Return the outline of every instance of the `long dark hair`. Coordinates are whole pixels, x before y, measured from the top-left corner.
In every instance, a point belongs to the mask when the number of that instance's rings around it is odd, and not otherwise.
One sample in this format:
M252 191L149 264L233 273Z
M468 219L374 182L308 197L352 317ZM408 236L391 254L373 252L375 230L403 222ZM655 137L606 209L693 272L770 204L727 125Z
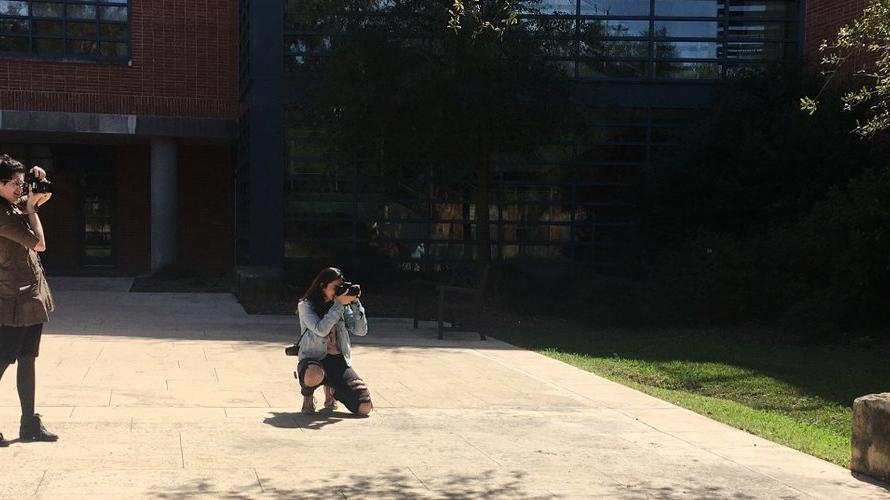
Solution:
M316 276L309 287L300 299L309 301L316 313L321 316L327 313L333 303L327 301L322 291L332 282L340 279L344 279L344 275L340 269L332 267L328 267L320 271Z

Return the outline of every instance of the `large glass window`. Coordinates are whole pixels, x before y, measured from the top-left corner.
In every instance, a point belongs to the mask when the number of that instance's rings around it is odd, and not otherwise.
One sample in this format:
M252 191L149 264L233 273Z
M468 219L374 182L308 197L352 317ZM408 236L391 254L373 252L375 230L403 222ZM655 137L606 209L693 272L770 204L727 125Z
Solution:
M649 35L649 20L629 20L607 19L598 19L594 20L586 20L582 25L582 38L599 37L645 37Z
M581 0L580 5L581 14L589 16L648 16L650 12L649 0Z
M518 255L557 256L601 262L627 242L635 223L635 195L640 182L639 167L675 144L689 118L689 110L608 108L591 109L584 129L553 144L542 145L525 158L499 158L493 163L489 213L493 254L503 259ZM791 57L796 53L799 24L799 1L761 0L546 0L537 4L537 11L523 13L521 21L550 59L578 80L663 81L707 81L759 71L772 61ZM426 258L435 263L470 258L476 250L473 243L480 208L474 205L471 188L442 161L422 169L379 163L371 158L326 152L295 106L288 112L285 227L286 259L338 256L393 259L413 265ZM296 75L340 45L358 19L380 19L380 11L351 15L336 10L337 3L318 0L290 0L285 5L284 68Z
M800 21L799 2L783 0L668 0L638 1L581 0L579 11L579 44L577 77L581 79L676 79L705 80L743 74L745 66L760 68L766 62L794 57L797 51L798 26Z
M727 9L729 17L742 17L761 18L768 17L793 18L798 16L799 6L799 2L795 1L779 0L729 0Z
M662 16L693 17L717 17L721 12L724 7L725 1L721 0L656 0L655 9L655 16Z
M553 13L560 14L576 14L576 0L542 0L538 8L542 14L548 14Z
M79 59L126 60L130 57L129 0L57 0L53 1L31 0L0 0L0 55L28 55Z
M545 54L572 76L582 80L613 79L713 79L744 73L745 65L760 69L765 63L793 57L797 54L800 17L800 2L796 0L545 0L537 4L536 12L523 14L521 22L538 40ZM310 66L337 45L342 36L347 36L355 17L338 9L334 3L303 1L287 1L285 11L285 70L294 72ZM380 16L383 11L368 13Z
M664 20L655 20L655 34L657 37L680 38L694 37L695 38L717 38L720 24L712 21L686 21Z

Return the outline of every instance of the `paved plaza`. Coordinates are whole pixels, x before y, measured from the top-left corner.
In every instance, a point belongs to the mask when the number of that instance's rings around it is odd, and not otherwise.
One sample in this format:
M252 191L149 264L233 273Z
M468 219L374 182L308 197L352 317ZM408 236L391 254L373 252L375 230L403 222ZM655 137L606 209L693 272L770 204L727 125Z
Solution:
M369 336L355 342L355 367L371 388L376 410L370 419L353 418L342 410L308 417L299 414L300 399L293 375L294 359L283 356L283 346L297 336L295 317L246 315L232 295L130 293L128 279L51 279L59 309L46 329L38 369L38 407L48 428L61 436L59 443L14 443L0 450L0 498L334 498L727 498L840 499L890 498L890 489L855 478L845 469L732 428L573 367L496 340L481 341L473 334L452 334L447 341L437 341L432 323L413 331L409 320L372 318ZM12 367L0 383L0 429L10 440L17 437L19 411Z

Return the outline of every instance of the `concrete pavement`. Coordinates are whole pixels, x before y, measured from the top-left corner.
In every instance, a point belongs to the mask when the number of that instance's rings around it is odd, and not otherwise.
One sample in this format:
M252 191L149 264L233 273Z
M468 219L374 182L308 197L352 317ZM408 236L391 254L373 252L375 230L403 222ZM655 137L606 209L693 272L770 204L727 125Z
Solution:
M386 498L853 498L890 498L890 489L857 479L842 468L732 428L570 366L493 339L483 342L472 334L455 334L438 342L432 323L414 331L407 320L371 318L370 336L355 343L355 366L370 387L377 411L368 419L353 418L343 411L306 417L299 414L299 395L292 374L294 359L283 356L283 346L297 335L294 317L247 316L230 294L128 294L129 279L51 279L59 308L47 326L38 365L38 407L48 428L61 436L59 443L17 443L0 450L0 497L5 498ZM19 410L12 368L0 382L0 429L9 439L17 436Z

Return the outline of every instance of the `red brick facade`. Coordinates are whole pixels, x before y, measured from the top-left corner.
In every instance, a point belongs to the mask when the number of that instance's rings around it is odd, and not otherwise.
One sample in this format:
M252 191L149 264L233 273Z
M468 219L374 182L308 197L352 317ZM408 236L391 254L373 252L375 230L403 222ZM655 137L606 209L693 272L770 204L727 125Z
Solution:
M114 245L115 264L120 271L134 274L147 272L150 268L151 228L150 212L151 199L150 188L150 147L146 145L131 144L117 146L115 155L117 168L116 187L121 196L117 204L117 224Z
M822 59L818 49L823 40L831 40L835 38L840 27L849 22L859 15L867 3L867 0L810 0L806 2L805 41L804 53L806 58L812 62L817 63Z
M238 0L132 0L130 4L131 54L132 65L69 61L53 62L15 58L0 58L0 109L15 110L226 118L237 118L238 101L237 88L238 62Z
M177 263L193 269L226 270L232 267L234 260L234 230L233 226L234 210L234 173L232 168L235 152L233 147L185 144L179 146L178 163L178 200L179 214Z

